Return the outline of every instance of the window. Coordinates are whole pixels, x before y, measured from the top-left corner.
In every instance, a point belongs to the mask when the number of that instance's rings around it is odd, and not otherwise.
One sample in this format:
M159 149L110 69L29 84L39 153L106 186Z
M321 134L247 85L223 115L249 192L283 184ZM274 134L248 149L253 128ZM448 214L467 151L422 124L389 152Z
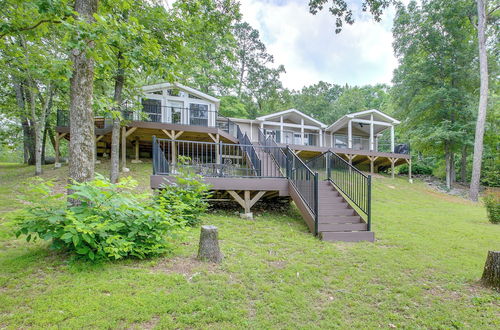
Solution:
M201 98L196 96L192 94L188 94L188 98L197 99L201 99Z
M168 89L167 92L168 95L171 96L175 96L179 97L182 96L180 90L178 89Z
M150 99L142 99L141 101L143 108L143 113L144 111L147 115L146 121L158 122L161 122L161 102L160 100Z
M334 135L334 147L336 148L340 148L344 149L348 147L347 138L347 136L343 135Z
M204 104L200 104L192 103L190 105L189 111L190 125L203 126L208 126L208 105Z

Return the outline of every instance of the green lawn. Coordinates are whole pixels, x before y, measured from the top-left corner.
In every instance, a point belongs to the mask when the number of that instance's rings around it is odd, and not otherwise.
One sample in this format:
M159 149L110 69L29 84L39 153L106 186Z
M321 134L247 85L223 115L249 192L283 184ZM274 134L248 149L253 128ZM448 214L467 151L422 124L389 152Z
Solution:
M19 165L0 164L0 328L51 327L78 328L82 327L183 328L401 328L500 328L500 293L480 287L478 283L488 250L500 250L500 226L488 223L484 208L467 201L432 191L423 182L407 183L405 179L374 178L373 229L376 233L376 243L332 243L319 241L309 234L303 221L293 210L288 214L264 214L251 221L240 219L230 214L214 213L204 216L204 223L218 225L224 259L220 266L197 262L194 258L197 248L199 228L193 228L185 233L177 249L170 256L144 261L132 260L96 265L72 260L65 255L48 250L46 243L29 243L13 237L12 215L21 205L15 196L24 189L23 181L31 175L33 168ZM131 165L131 175L140 179L142 189L148 189L150 164ZM44 176L56 179L63 190L67 168L55 170L47 165ZM97 171L107 175L106 167L100 164Z

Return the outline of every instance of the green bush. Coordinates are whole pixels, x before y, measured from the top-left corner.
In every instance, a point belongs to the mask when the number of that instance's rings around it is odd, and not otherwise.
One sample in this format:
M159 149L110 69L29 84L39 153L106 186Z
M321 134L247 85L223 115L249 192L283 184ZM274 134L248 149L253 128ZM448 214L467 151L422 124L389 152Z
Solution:
M207 211L208 206L207 199L209 196L209 185L202 183L202 176L196 174L190 171L186 165L189 161L184 157L179 157L179 165L176 169L180 172L175 176L175 182L161 185L161 189L156 196L156 200L159 206L168 213L174 215L176 219L180 219L188 225L193 226L197 225L200 221L200 215Z
M498 224L500 223L500 193L498 192L489 192L491 193L487 193L483 200L486 208L489 220L491 223Z
M169 238L173 237L176 231L184 225L185 221L161 207L148 194L137 194L133 192L137 182L129 178L123 179L117 184L111 184L107 179L98 175L95 180L84 183L75 183L68 186L73 192L69 197L81 202L78 206L72 206L67 204L63 194L53 194L50 182L38 181L31 191L27 207L22 214L17 218L19 227L17 236L22 234L27 235L27 241L39 238L52 241L52 247L56 249L63 249L77 254L91 260L119 259L131 256L141 258L162 254L169 250Z
M432 175L432 168L429 166L417 163L413 163L412 166L412 174L417 175ZM398 173L401 174L408 174L409 168L408 164L404 164L398 167Z

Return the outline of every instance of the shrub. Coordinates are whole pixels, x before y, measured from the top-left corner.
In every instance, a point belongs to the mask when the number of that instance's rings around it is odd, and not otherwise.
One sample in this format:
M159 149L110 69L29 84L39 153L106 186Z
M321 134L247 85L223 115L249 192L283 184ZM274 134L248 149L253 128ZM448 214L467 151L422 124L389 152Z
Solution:
M53 195L50 182L38 181L31 191L29 205L18 219L20 225L16 235L27 234L27 241L39 238L52 241L52 248L68 250L91 260L119 259L132 256L139 258L162 254L169 250L169 243L168 238L173 236L178 228L182 227L184 219L179 219L157 205L150 195L133 193L133 189L137 186L135 181L129 178L123 179L117 184L111 184L107 179L98 175L93 181L82 183L73 183L69 187L73 192L69 197L80 201L80 205L76 206L67 205L63 194Z
M412 174L417 175L432 175L432 168L429 166L417 163L413 163L412 166ZM408 174L409 168L408 164L404 164L398 167L398 173L401 174Z
M483 200L484 203L487 210L488 217L490 222L495 224L499 224L500 222L500 192L490 192L488 193L487 193Z
M189 170L188 166L182 166L187 164L189 160L185 157L179 157L179 166L177 168L179 173L175 175L175 182L162 185L160 190L156 197L157 204L168 213L174 215L176 219L180 219L190 226L196 226L200 221L200 215L207 211L208 205L206 200L209 196L209 185L202 183L202 176L196 174Z

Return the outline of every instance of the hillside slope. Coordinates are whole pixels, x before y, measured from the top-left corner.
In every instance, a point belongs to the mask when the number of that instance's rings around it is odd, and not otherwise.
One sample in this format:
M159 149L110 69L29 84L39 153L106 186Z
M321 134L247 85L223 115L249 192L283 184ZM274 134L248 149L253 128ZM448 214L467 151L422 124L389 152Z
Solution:
M13 214L22 205L15 197L25 189L22 183L34 170L28 167L2 164L0 168L0 327L125 327L148 328L314 328L318 327L365 328L391 327L456 328L500 328L500 293L478 286L487 251L500 249L500 226L489 224L483 207L459 198L435 192L421 182L410 184L404 179L374 178L373 229L378 240L374 243L333 243L320 241L309 234L300 216L292 209L288 215L271 213L258 216L254 221L244 220L226 213L214 213L204 216L204 223L218 226L225 260L218 266L200 263L193 258L197 249L199 228L190 229L182 236L182 241L170 256L144 261L131 260L98 265L71 260L66 256L49 250L44 243L31 244L12 236ZM147 190L150 164L132 164L131 174L140 180L142 189ZM45 177L56 179L61 190L65 185L67 168L56 170L47 167ZM107 173L106 165L99 165L98 172Z

